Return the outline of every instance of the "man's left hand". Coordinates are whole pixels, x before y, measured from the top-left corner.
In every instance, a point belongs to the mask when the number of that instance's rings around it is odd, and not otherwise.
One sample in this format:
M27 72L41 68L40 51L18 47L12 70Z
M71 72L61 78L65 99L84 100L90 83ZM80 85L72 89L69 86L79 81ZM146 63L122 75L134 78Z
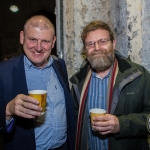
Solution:
M101 134L104 135L112 133L112 134L119 133L120 129L118 118L116 116L109 114L105 114L107 115L99 116L95 117L93 120L92 124L92 128L96 131L97 131Z

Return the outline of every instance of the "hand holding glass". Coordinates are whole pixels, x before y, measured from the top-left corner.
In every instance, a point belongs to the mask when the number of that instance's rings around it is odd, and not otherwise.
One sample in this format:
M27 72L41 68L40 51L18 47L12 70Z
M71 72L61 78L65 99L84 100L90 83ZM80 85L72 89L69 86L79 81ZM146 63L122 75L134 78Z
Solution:
M43 115L45 113L46 107L46 103L47 91L45 90L33 90L28 92L29 96L30 96L34 98L39 101L39 106L42 107L42 111L41 115Z

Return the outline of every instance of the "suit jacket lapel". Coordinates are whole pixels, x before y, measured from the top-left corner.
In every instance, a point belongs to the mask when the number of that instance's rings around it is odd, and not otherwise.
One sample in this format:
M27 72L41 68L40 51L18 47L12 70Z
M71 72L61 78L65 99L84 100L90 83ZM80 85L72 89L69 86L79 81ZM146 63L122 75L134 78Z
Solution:
M58 61L57 63L55 59L54 62L52 65L59 80L61 85L62 85L63 88L66 88L65 78L63 72L63 71L60 65L62 64L58 64Z
M28 91L27 86L25 74L24 61L23 62L24 56L25 55L22 55L16 60L15 65L12 73L13 79L13 91L12 89L13 94L12 92L13 97L16 97L16 95L21 94L23 94L28 95ZM26 121L26 125L28 121L29 123L27 124L31 127L29 127L32 134L34 137L34 131L33 120L31 120L27 119Z
M13 74L12 72L13 78L13 91L14 97L19 94L25 94L27 95L28 93L26 80L25 73L24 65L23 56L20 57L20 58L16 60L14 69L13 70Z

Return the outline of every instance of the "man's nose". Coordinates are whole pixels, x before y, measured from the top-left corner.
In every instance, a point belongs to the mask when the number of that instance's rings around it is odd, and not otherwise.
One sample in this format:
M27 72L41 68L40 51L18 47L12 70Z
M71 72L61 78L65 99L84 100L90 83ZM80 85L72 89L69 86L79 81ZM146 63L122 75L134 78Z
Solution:
M40 52L42 49L42 45L40 41L38 41L36 45L36 50Z
M100 46L98 42L95 42L95 50L99 50L101 46Z

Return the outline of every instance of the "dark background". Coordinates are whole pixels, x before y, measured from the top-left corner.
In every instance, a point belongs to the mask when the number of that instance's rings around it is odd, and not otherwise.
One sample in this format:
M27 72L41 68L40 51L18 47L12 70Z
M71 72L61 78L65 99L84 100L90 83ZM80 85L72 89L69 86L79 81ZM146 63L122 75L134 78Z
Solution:
M42 14L46 16L51 20L55 27L56 27L56 17L54 13L55 11L55 0L11 0L0 0L0 61L7 55L14 53L22 53L22 46L19 41L19 36L20 32L23 28L23 26L25 22L28 18L34 14ZM15 13L10 11L10 6L15 4L19 7L19 11ZM56 54L56 46L55 46L52 52L54 54Z

